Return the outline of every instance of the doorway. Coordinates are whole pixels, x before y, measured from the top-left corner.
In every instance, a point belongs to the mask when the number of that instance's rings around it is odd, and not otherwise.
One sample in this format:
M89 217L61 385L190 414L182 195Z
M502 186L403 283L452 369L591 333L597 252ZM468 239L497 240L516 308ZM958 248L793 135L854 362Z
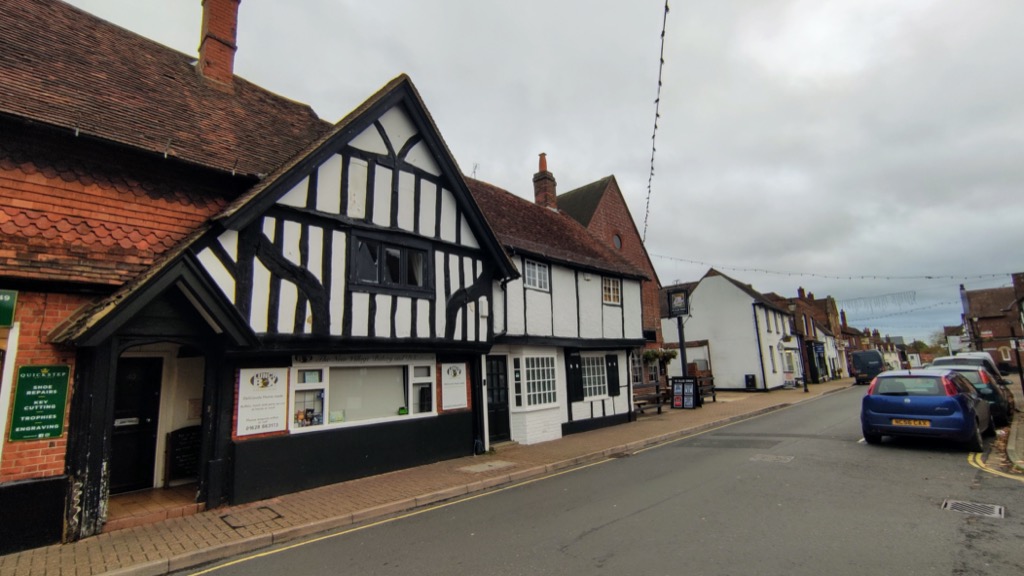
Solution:
M486 365L486 370L488 397L488 411L489 441L494 442L511 440L510 429L507 360L507 356L487 356Z
M110 494L116 494L153 487L163 367L163 359L148 357L123 357L118 361L115 390L114 416L110 458Z

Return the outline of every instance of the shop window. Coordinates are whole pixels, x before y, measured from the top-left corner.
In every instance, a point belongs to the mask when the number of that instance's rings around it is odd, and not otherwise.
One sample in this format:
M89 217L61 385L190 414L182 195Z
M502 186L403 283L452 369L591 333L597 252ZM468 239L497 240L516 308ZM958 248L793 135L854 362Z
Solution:
M394 291L430 291L430 263L426 246L405 246L366 237L356 236L352 239L351 271L350 276L354 285Z
M610 278L604 277L602 281L603 302L606 304L621 304L621 280L617 278Z
M300 390L295 392L293 408L294 414L293 426L298 427L317 426L323 424L323 407L324 393L323 389L318 389L314 390Z
M547 292L550 290L549 269L548 265L530 260L525 260L525 271L524 280L526 288L531 288Z
M380 366L326 366L318 368L299 368L295 370L291 409L293 430L316 426L334 426L407 417L411 415L434 413L435 388L433 365L384 365Z
M527 406L536 406L556 403L557 399L556 392L555 357L525 357L525 378Z
M608 394L608 389L606 375L605 360L604 356L582 356L581 363L583 382L584 398L590 398L604 396Z

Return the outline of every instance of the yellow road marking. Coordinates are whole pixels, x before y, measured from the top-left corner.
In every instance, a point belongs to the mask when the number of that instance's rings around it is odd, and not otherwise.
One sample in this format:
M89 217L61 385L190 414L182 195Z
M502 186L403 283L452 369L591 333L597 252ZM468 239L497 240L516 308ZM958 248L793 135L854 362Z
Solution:
M978 452L972 452L967 456L968 463L972 466L978 469L994 475L1018 481L1024 483L1024 477L1012 475L989 467L982 459L982 453Z
M359 526L281 547L249 555L195 572L190 576L201 576L252 560L265 557L311 544L360 531L377 526L480 498L561 475L614 461L613 457L530 479L496 489L439 504ZM683 440L712 432L740 422L744 422L787 409L802 403L819 399L825 395L802 400L779 409L725 423L721 425L643 448L631 453L636 454Z
M381 520L311 539L236 559L226 563L214 566L192 573L192 576L200 576L252 560L268 556L307 545L341 536L414 516L487 496L579 470L613 461L614 459L609 458L595 462L574 467L535 478L522 481L493 490L442 503Z

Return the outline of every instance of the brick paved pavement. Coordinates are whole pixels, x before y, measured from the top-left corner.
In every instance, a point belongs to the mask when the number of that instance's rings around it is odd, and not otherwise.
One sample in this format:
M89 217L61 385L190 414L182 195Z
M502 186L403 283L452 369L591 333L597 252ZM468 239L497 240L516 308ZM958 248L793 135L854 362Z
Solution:
M234 507L223 507L189 516L103 534L70 544L45 547L0 557L0 574L7 576L39 576L112 574L153 575L164 574L313 534L417 508L429 504L539 476L622 452L632 451L732 421L771 411L848 387L853 383L849 379L810 386L810 394L799 390L777 390L770 393L720 392L717 401L696 410L667 410L662 414L643 415L636 422L573 435L561 439L529 446L510 444L498 446L493 453L457 459L342 483Z

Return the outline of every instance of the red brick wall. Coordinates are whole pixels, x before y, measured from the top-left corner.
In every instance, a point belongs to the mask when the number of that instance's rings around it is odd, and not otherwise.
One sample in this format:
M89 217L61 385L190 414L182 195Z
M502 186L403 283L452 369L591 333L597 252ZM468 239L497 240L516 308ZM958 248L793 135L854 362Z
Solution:
M75 354L73 348L53 346L47 342L47 335L60 323L85 304L90 303L91 299L83 296L52 293L19 292L15 314L15 322L19 323L19 337L16 357L6 357L5 362L14 362L16 379L17 367L28 365L70 365L73 383ZM69 410L65 408L64 436L56 439L12 442L8 441L13 398L7 416L7 427L2 431L4 444L3 457L0 467L0 482L55 476L64 473L67 434L68 430ZM13 382L11 388L0 393L13 396L14 386ZM69 382L68 407L73 391Z

